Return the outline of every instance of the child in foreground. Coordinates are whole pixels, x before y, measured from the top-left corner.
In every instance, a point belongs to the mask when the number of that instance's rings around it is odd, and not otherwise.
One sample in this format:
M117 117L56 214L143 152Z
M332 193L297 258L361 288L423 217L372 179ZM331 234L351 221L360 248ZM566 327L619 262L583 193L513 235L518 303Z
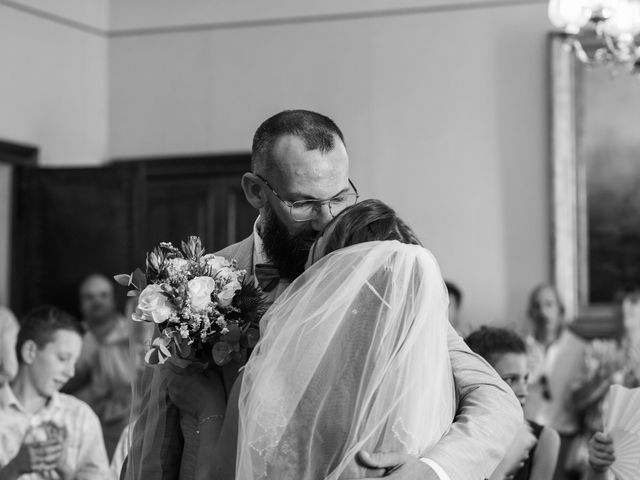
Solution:
M70 479L93 480L103 480L108 473L108 461L98 418L88 405L77 399L59 392L60 388L73 376L75 365L82 347L81 329L74 318L54 307L41 307L27 314L21 323L17 338L18 371L14 379L0 387L0 480Z

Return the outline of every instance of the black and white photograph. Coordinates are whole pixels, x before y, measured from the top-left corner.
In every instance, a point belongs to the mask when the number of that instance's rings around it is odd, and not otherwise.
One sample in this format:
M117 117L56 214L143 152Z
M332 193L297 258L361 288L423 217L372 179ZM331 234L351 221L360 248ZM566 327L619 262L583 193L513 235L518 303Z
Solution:
M640 480L640 0L10 0L0 0L0 480L591 480Z

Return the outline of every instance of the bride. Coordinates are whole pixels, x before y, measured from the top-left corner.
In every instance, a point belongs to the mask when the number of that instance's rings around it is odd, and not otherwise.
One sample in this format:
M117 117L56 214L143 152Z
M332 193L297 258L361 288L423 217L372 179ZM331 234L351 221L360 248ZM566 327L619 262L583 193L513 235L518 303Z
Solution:
M356 459L359 451L399 451L421 456L446 433L454 418L455 394L446 338L448 296L435 257L420 245L412 231L382 202L370 199L344 211L329 224L312 248L307 269L278 299L264 316L261 323L262 337L245 368L238 401L230 400L223 430L214 453L217 479L263 479L330 480L384 475L384 471L373 472L360 467Z

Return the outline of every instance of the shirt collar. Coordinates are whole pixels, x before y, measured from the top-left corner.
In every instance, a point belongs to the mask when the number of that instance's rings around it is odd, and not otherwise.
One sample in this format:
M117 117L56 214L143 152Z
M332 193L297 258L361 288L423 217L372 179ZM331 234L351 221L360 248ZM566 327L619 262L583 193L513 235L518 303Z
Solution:
M14 392L7 381L0 389L0 408L4 408L13 407L22 412L26 412L23 406L17 398ZM61 406L60 392L54 392L54 394L48 399L43 408L47 409L52 408L56 408Z
M57 391L53 393L53 394L46 403L45 408L55 408L62 407L62 405L61 394Z
M254 240L253 263L254 271L255 269L255 265L260 264L264 264L269 263L268 257L264 251L264 244L262 238L261 238L259 229L261 221L261 217L259 215L254 224L253 231Z

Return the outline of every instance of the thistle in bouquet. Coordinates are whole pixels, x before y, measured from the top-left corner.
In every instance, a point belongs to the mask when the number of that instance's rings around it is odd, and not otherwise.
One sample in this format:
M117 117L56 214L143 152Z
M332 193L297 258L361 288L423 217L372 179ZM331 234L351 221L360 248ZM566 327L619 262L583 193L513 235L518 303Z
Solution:
M132 320L156 323L161 334L151 343L144 360L151 365L169 363L182 368L191 367L204 370L213 363L221 366L233 360L240 360L246 350L255 346L259 337L258 323L266 309L262 292L247 279L246 271L238 268L236 262L204 251L200 238L192 235L187 241L183 241L180 250L169 243L162 242L147 255L145 272L138 268L130 275L118 275L114 278L121 284L131 288L128 295L138 297L138 303Z

